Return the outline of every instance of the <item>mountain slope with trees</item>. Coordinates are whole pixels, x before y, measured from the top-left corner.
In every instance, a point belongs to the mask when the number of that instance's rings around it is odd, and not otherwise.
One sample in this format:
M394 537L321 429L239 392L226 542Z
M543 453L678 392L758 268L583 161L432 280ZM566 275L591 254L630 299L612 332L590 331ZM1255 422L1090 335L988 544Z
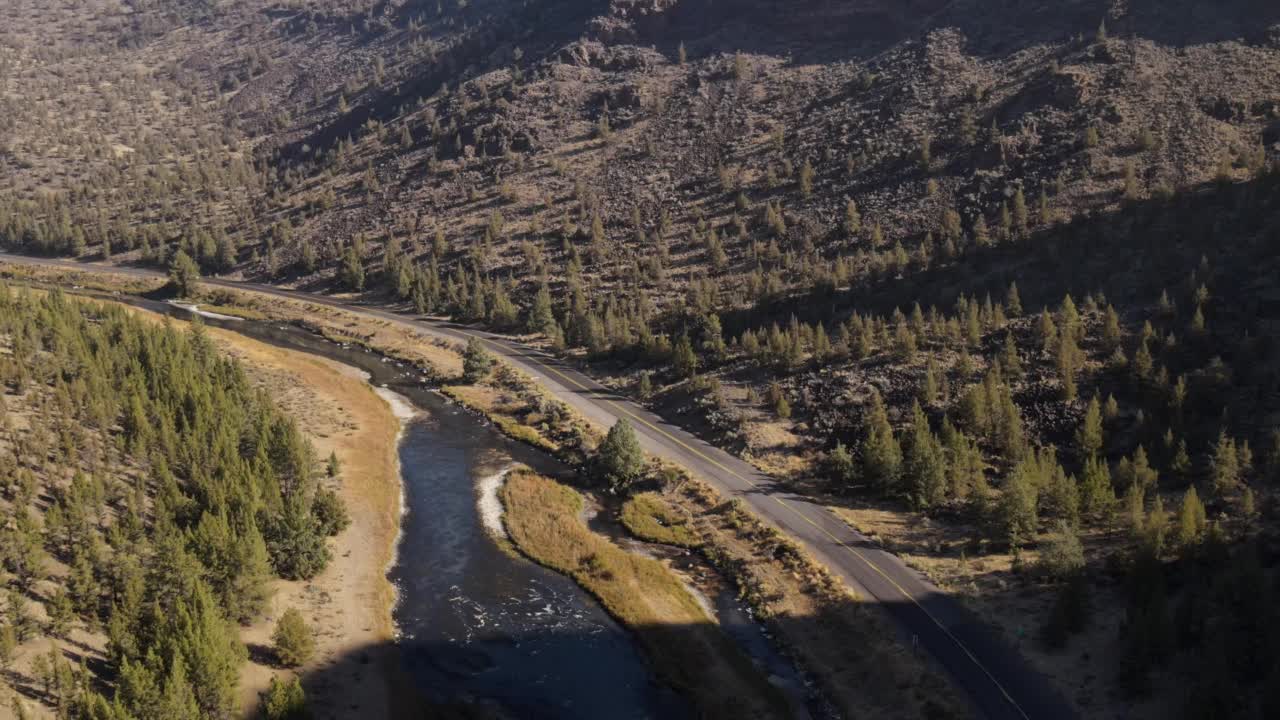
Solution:
M7 353L2 364L4 413L0 552L8 594L0 630L0 654L7 680L69 718L219 718L236 711L236 683L247 656L236 626L257 619L266 609L272 577L311 578L329 562L326 536L341 529L345 512L334 493L317 485L318 465L294 424L249 384L237 363L220 356L198 325L191 333L147 323L122 308L73 300L55 291L41 296L0 289L0 334ZM78 668L59 650L63 644L77 648ZM48 653L35 651L56 639Z
M165 266L192 257L202 270L362 298L508 331L580 360L611 383L829 504L1006 626L1032 659L1064 683L1084 713L1270 716L1277 642L1267 633L1268 605L1240 603L1274 593L1274 481L1280 471L1280 419L1277 164L1280 149L1280 10L1266 2L1072 0L1058 3L697 0L359 2L228 0L53 4L21 0L8 5L0 35L0 242L12 250Z

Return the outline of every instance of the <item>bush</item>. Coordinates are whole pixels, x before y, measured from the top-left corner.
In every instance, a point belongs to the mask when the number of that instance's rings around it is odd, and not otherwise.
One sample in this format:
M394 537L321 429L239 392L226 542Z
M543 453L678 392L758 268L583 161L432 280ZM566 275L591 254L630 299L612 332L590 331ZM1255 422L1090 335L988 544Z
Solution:
M1056 580L1071 579L1083 570L1085 563L1083 548L1075 531L1065 521L1060 521L1057 529L1047 542L1040 555L1039 568L1047 576Z
M304 720L311 715L307 709L305 694L297 677L292 677L281 682L277 677L272 679L264 701L263 715L268 720Z
M315 651L315 642L312 631L307 625L300 612L294 608L288 608L281 617L272 636L275 652L280 662L285 666L294 667L305 664Z
M624 487L640 477L644 470L645 463L643 451L632 427L625 419L620 419L610 430L598 449L595 462L598 474L614 489Z
M198 266L185 251L179 250L172 260L169 271L169 284L178 297L192 297L196 294L198 281L200 277L200 272Z
M1052 649L1060 649L1065 647L1070 636L1083 630L1087 624L1089 609L1088 586L1082 575L1077 574L1061 587L1043 627L1041 631L1041 639L1046 646Z
M463 381L469 384L474 384L479 382L487 376L493 366L493 358L484 348L480 340L473 336L468 342L463 356Z
M650 491L633 496L623 507L621 519L625 527L634 535L645 540L683 547L697 547L700 543L694 532L689 528L686 518L659 495Z
M344 503L337 493L325 488L317 490L311 511L319 523L319 530L322 535L330 537L335 536L347 528L350 524L350 518Z

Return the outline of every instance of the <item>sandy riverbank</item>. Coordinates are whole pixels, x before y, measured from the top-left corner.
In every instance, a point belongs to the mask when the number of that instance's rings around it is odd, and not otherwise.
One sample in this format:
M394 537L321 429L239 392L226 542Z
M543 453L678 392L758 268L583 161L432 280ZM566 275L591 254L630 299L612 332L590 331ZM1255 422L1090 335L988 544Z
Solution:
M390 716L390 694L386 672L394 631L391 613L396 593L386 577L399 531L401 496L397 451L403 408L394 408L368 385L361 371L315 356L276 348L231 332L209 329L218 344L243 362L253 382L267 389L280 407L297 420L322 459L334 452L342 465L339 481L335 486L345 501L352 521L350 527L332 541L333 560L323 573L309 582L278 581L267 617L242 631L242 638L251 650L251 660L241 674L241 700L246 716L252 716L272 676L288 672L270 666L270 635L279 616L288 607L297 607L316 631L317 651L312 662L301 669L313 707L324 708L324 718L373 718Z

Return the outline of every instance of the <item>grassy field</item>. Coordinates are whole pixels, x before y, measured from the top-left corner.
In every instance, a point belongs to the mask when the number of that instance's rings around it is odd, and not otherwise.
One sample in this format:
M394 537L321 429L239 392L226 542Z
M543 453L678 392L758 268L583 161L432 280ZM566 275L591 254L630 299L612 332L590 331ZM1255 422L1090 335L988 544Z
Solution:
M635 495L624 504L621 515L621 519L626 528L636 537L653 542L689 548L695 548L701 545L701 541L688 525L688 518L657 493L647 492Z
M628 553L604 537L590 531L580 517L584 500L575 490L532 472L516 471L508 479L501 492L508 531L518 550L541 564L568 575L598 598L611 615L635 632L645 652L661 676L693 701L701 718L775 718L789 715L787 701L718 627L668 567L655 560Z

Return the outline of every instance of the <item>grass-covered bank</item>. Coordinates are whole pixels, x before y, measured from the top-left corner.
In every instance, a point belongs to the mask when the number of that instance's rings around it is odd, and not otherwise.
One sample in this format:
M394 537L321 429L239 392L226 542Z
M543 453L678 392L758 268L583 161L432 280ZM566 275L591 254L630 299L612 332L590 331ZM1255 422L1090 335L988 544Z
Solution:
M504 521L515 547L536 562L568 575L596 597L609 613L634 632L659 674L689 698L702 718L781 718L788 714L787 701L754 666L749 658L720 630L674 573L658 561L627 552L604 537L589 530L581 518L584 498L572 488L528 471L515 471L509 476L500 493L505 508Z
M659 485L666 508L685 518L703 556L736 585L741 596L766 623L781 646L819 684L827 698L846 716L868 718L919 717L953 717L963 715L963 702L943 677L899 643L886 615L861 602L797 546L768 527L738 503L729 502L712 487L675 468L661 483L650 479L648 486ZM338 308L249 292L218 290L219 304L234 304L263 312L274 321L295 323L335 340L352 342L410 364L433 377L456 383L455 399L493 420L499 429L524 442L555 444L554 455L570 464L579 464L593 452L601 434L578 414L544 393L535 383L499 362L495 370L473 383L461 382L462 356L458 345L426 337L408 327L383 320L371 320ZM23 279L79 285L96 278L84 273L0 266L0 275L20 274ZM641 501L628 528L639 537L656 542L671 542L654 529L666 522L653 512L654 506ZM542 441L530 441L525 427L537 432ZM513 421L521 427L520 435L512 434Z
M690 548L700 547L701 542L697 535L689 526L689 519L678 509L656 492L643 492L632 496L623 506L621 513L621 521L630 533L641 539L672 546Z

